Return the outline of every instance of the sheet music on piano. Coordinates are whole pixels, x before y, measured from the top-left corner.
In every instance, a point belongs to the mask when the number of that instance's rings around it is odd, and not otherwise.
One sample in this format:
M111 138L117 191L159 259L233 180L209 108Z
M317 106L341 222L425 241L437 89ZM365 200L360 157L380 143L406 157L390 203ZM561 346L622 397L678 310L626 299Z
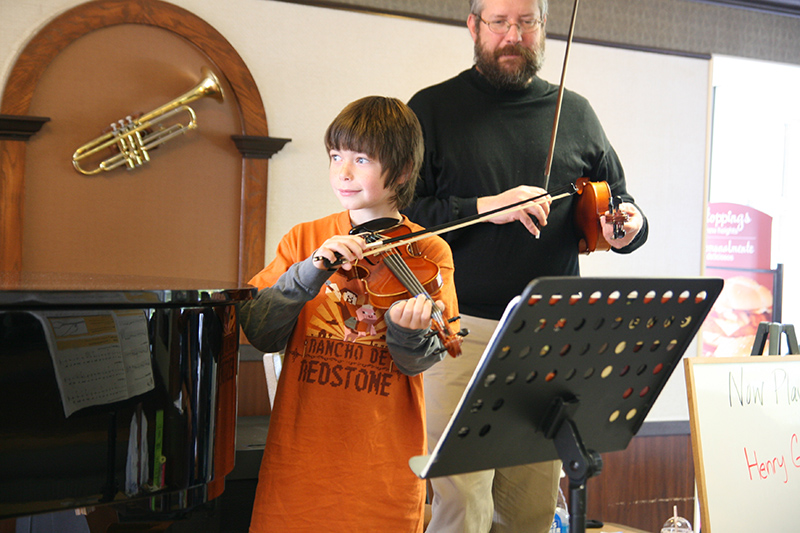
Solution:
M65 418L83 408L125 400L150 391L155 385L150 353L146 314L142 309L123 310L41 311L33 312L43 326L54 368L64 410Z

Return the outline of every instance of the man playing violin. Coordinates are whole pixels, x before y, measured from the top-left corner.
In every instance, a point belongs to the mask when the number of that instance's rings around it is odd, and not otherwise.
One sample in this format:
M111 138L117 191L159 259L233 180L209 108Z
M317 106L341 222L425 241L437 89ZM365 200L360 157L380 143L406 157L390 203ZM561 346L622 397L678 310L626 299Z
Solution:
M369 287L379 284L380 260L369 257L364 234L358 227L402 226L409 231L422 230L399 213L412 199L423 153L421 128L414 114L405 104L395 98L367 97L351 103L333 120L324 137L329 154L329 183L345 211L295 226L280 242L274 260L249 282L260 289L254 300L241 305L240 320L246 336L255 347L268 353L286 349L260 472L250 532L327 532L380 531L422 533L426 485L408 467L408 458L426 453L426 442L422 372L444 358L441 338L428 335L432 315L446 310L452 317L458 313L453 280L452 256L446 242L435 236L419 243L419 255L437 265L441 282L435 289L436 304L429 295L396 296L394 302Z
M614 196L620 197L625 235L614 240L613 228L603 220L602 232L615 253L628 254L645 243L648 232L647 221L627 190L623 168L587 99L567 90L564 94L549 186L544 182L559 88L536 76L544 60L547 0L471 0L467 25L474 42L475 65L455 77L416 93L408 103L420 119L425 139L425 157L414 204L404 213L429 228L530 198L546 196L521 210L510 211L479 224L444 234L453 251L462 326L470 330L458 359L449 358L425 373L429 447L436 444L452 414L506 305L536 277L579 275L579 234L575 221L575 196L553 202L545 195L584 177L596 182L607 182ZM435 491L429 533L546 532L553 518L561 465L556 461L430 480Z

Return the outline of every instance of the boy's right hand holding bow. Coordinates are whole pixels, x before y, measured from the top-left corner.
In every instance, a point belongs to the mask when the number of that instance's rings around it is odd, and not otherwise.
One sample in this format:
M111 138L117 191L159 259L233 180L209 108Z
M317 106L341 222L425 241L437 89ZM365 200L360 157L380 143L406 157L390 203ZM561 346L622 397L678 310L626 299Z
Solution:
M358 236L350 235L337 235L328 239L315 251L313 265L320 270L330 270L332 266L340 266L345 270L350 270L354 262L363 258L365 248L367 243L364 239Z

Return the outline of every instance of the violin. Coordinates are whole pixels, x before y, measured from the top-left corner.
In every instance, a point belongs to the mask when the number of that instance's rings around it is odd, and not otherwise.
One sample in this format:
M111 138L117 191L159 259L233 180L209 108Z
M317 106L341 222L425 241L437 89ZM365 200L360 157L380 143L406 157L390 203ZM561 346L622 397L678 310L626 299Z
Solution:
M575 218L575 223L580 236L579 245L579 253L586 254L596 251L608 251L611 247L604 237L602 227L601 218L604 214L607 222L613 224L613 239L618 239L625 236L624 223L630 219L628 215L620 210L621 198L617 196L613 197L608 183L604 181L594 183L587 178L580 178L575 182L579 197L576 203Z
M457 320L461 317L447 319L431 297L439 292L443 285L443 280L438 265L424 256L414 243L404 243L404 246L396 246L372 255L365 255L364 259L355 263L349 271L340 271L349 279L362 279L371 305L381 309L387 309L396 301L422 295L432 303L432 331L429 335L438 335L443 347L437 353L447 350L449 355L456 357L460 355L463 337L469 333L465 328L453 334L448 324ZM370 229L380 224L386 219L379 219L354 228L349 233L364 237L367 243L379 242L387 238L402 238L412 233L409 227L401 223L385 230Z

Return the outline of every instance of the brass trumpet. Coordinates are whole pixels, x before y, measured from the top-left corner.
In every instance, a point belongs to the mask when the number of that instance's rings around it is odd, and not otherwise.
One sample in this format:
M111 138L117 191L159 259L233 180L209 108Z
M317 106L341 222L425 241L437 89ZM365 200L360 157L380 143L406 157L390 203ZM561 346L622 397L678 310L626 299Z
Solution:
M125 164L129 170L142 165L150 160L149 151L173 138L197 127L196 113L188 104L200 98L208 96L220 102L224 102L224 92L216 76L206 67L201 68L202 79L194 88L160 107L135 119L130 116L111 124L111 131L79 147L73 154L72 161L76 170L85 175L93 175L103 171L110 171ZM90 170L82 168L80 162L96 153L115 146L119 149L118 153L100 162L97 167ZM190 118L187 124L176 123L166 127L161 123L166 119L181 112L186 112ZM153 130L156 124L158 129Z

